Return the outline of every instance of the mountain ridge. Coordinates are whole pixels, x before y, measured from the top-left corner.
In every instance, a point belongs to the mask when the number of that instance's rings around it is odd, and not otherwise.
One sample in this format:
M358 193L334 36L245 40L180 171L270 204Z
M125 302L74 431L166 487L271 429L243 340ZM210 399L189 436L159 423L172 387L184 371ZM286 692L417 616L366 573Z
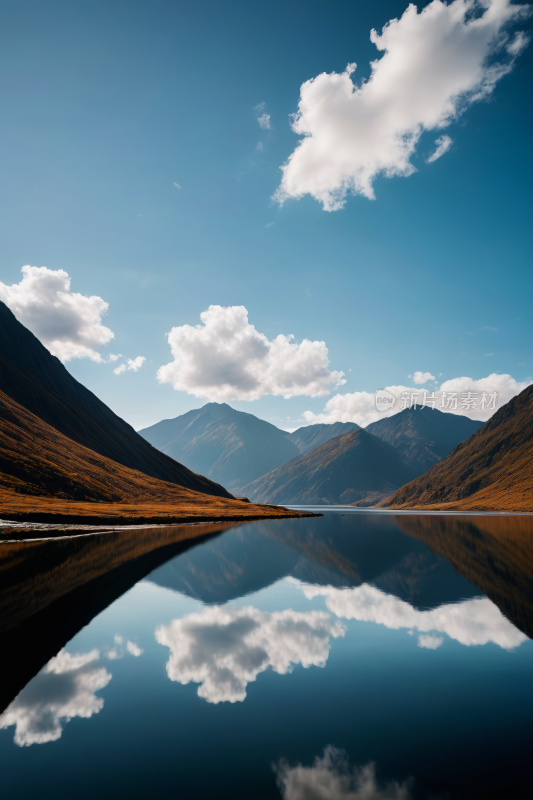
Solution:
M8 520L121 524L157 521L166 523L189 520L246 519L291 514L284 509L266 509L230 498L202 494L174 483L165 482L119 464L73 441L17 403L4 393L0 391L0 516ZM0 538L7 534L9 538L21 534L4 528L0 529ZM22 536L32 535L27 529L22 529Z
M17 403L73 441L113 461L157 479L170 482L206 494L230 498L231 494L221 486L193 472L154 448L127 423L115 414L98 398L71 375L60 361L48 351L36 337L18 321L6 305L0 301L0 389Z
M255 502L311 504L350 504L356 502L373 502L386 495L389 486L399 486L413 479L414 471L402 462L393 447L360 428L351 432L327 441L319 447L284 464L261 478L242 487L240 492Z
M233 489L252 479L257 478L298 455L298 449L286 433L270 423L246 412L239 411L224 403L207 403L199 409L194 409L173 419L164 420L138 432L146 440L166 454L185 463L191 469L207 475L213 480Z
M332 424L320 423L301 427L289 434L289 439L295 443L301 455L305 454L331 439L360 428L360 426L352 422L337 422Z
M391 416L383 418L368 425L365 430L397 448L404 462L413 468L418 476L422 474L445 457L461 442L481 427L483 423L464 416L441 411L433 408L413 406Z

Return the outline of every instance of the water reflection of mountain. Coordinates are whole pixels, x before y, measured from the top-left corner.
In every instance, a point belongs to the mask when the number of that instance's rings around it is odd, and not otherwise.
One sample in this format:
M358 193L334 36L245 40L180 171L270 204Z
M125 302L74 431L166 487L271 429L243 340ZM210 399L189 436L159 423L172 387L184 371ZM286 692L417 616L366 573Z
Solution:
M533 519L529 517L483 516L453 516L399 515L394 518L401 530L425 544L448 561L456 572L487 595L514 624L529 637L533 639Z
M26 543L1 543L0 551L0 650L4 654L0 690L0 713L32 677L84 626L137 582L161 564L192 547L202 538L232 528L231 524L137 529L86 537Z
M0 713L24 686L84 626L143 577L209 604L220 604L261 589L288 575L308 584L338 588L370 584L418 609L428 609L486 594L518 629L533 638L533 520L526 518L466 517L364 514L329 514L322 518L271 521L240 525L180 526L172 528L132 530L92 537L46 542L2 544L0 548L0 649L10 655L3 660L3 679L0 690ZM225 531L224 535L198 541L200 537Z
M391 515L345 515L333 514L323 518L281 522L275 525L259 523L240 527L185 554L178 559L168 562L149 576L150 581L194 597L206 603L224 603L263 588L289 575L308 583L341 587L371 583L386 592L408 601L417 608L426 608L478 595L480 591L453 570L445 559L435 554L419 541L402 533Z

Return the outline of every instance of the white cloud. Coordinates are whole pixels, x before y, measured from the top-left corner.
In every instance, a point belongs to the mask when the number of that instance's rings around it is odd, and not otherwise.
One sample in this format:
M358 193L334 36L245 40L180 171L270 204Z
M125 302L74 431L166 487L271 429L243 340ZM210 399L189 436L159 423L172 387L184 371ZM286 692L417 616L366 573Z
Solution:
M428 372L424 373L420 371L416 371L413 375L408 377L412 377L413 381L416 385L420 385L425 383L431 380L435 380L435 376Z
M248 322L248 312L244 306L225 307L212 305L200 315L203 325L174 327L167 335L174 361L161 367L157 373L160 383L171 383L176 390L185 391L197 397L205 397L212 401L254 400L268 394L289 398L301 395L317 397L327 395L331 387L345 383L344 373L329 370L328 350L324 342L304 340L299 344L291 341L294 337L280 334L271 341Z
M435 399L435 406L438 410L466 416L470 418L485 421L510 400L533 382L532 380L516 381L511 375L494 373L484 378L477 380L467 377L456 378L443 382L439 388L435 387L432 391L411 386L393 385L384 388L396 397L396 402L390 410L382 412L376 410L373 392L356 392L335 395L327 401L323 412L318 414L306 410L303 415L307 424L343 422L355 422L363 427L385 416L391 416L402 411L402 396L405 392L413 402L422 405L425 393L428 398L431 393ZM481 399L484 391L486 395L497 393L495 409L486 407L481 410ZM462 402L466 403L462 395L469 392L476 394L477 409L461 407Z
M432 635L418 635L418 647L422 648L435 650L442 645L444 640L443 637L439 637Z
M449 135L443 135L435 140L436 149L434 151L426 160L427 163L431 163L435 161L443 155L449 150L453 143L453 141Z
M97 349L114 338L113 332L101 324L102 317L108 312L108 303L98 296L86 296L70 291L71 278L65 270L52 270L45 267L33 267L29 265L22 267L23 278L20 283L9 286L0 281L0 298L12 311L20 322L32 331L51 353L64 362L77 358L88 358L99 363L104 360Z
M451 638L466 646L483 645L491 642L504 649L511 649L523 643L528 638L507 620L492 601L485 597L445 605L429 610L418 610L408 603L367 584L352 589L339 589L328 586L316 586L305 584L291 577L290 581L299 586L307 598L311 599L318 596L324 596L327 608L338 617L377 623L391 629L407 628L425 633L435 631L446 634ZM419 646L428 647L419 641Z
M138 371L142 366L146 358L140 356L133 359L128 359L128 365L127 369L129 370Z
M416 170L411 161L423 131L443 129L457 118L471 103L489 95L500 78L511 71L514 58L527 43L523 33L510 42L504 31L506 25L527 16L528 6L510 4L509 0L456 0L449 4L435 0L419 12L411 2L401 18L389 21L380 34L372 29L370 39L384 55L371 63L371 77L354 85L351 76L357 66L350 63L344 73L322 74L301 85L298 111L292 119L292 130L303 138L282 169L283 178L275 197L279 202L309 194L322 203L325 210L332 211L344 206L348 192L374 198L373 182L377 176L408 176ZM498 52L503 60L494 60Z
M64 650L60 651L22 691L3 713L0 717L0 728L15 726L14 742L19 746L27 746L59 740L62 733L61 720L70 721L73 717L89 718L102 709L105 700L96 696L95 692L105 687L113 677L102 667L98 667L94 664L99 658L100 652L96 649L84 654L71 655Z
M123 645L123 637L117 634L116 634L114 638L114 642L115 646L107 651L107 659L114 660L122 658L124 654Z
M123 357L122 354L110 354L109 357L109 362L115 362L119 359Z
M268 130L272 128L270 115L264 111L266 106L265 102L262 102L255 107L254 110L256 113L257 117L256 117L260 127L265 130Z
M258 117L258 122L261 128L264 129L271 129L271 122L270 115L266 113L265 113Z
M360 768L350 767L344 752L329 745L324 750L323 758L316 757L312 767L305 767L300 764L291 767L282 759L274 769L283 800L408 800L411 796L408 783L399 785L395 780L382 787L377 784L374 764L370 763Z
M132 370L136 372L141 368L146 358L140 356L134 359L127 359L127 364L122 364L114 369L113 372L118 375L123 374L126 370Z
M179 189L183 188L180 186L182 185L180 185L176 182L173 183L173 186Z
M129 640L128 639L126 646L129 653L135 657L138 657L143 654L144 650L139 646L135 643Z
M303 667L325 666L329 652L329 638L344 636L344 627L338 622L333 623L327 613L315 611L303 613L290 610L270 613L260 611L252 607L239 608L214 606L172 621L168 626L161 625L156 629L155 638L160 644L168 646L171 652L167 667L167 674L171 680L184 684L191 682L199 683L198 695L211 703L228 702L241 702L245 699L247 683L254 682L258 674L270 667L280 675L290 672L293 664L301 663Z

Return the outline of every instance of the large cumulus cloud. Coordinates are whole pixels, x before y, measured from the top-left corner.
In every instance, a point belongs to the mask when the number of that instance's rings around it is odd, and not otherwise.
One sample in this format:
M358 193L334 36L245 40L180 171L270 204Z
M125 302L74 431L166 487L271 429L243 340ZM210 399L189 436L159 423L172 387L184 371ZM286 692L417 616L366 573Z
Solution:
M271 341L248 321L248 310L242 306L225 307L212 305L201 315L202 325L174 327L167 336L174 360L157 370L160 383L170 383L177 390L218 402L234 400L254 400L268 394L289 398L300 395L323 396L329 393L331 387L344 383L344 373L329 370L328 350L324 342L305 339L299 344L293 341L293 337L280 334Z
M440 131L451 123L473 102L489 95L497 82L512 69L516 57L528 42L522 31L512 37L505 32L508 25L529 13L527 5L513 5L507 0L455 0L449 4L434 0L419 13L415 4L410 4L401 18L388 21L380 34L372 29L369 39L383 55L371 63L371 78L357 84L351 79L357 65L350 63L344 73L321 74L301 85L299 106L292 122L293 131L303 138L282 169L282 182L275 196L280 201L309 194L322 203L325 210L332 211L343 207L348 192L374 198L373 182L377 176L408 176L416 170L411 161L423 131ZM452 142L449 136L440 134L427 161L434 161L448 150Z

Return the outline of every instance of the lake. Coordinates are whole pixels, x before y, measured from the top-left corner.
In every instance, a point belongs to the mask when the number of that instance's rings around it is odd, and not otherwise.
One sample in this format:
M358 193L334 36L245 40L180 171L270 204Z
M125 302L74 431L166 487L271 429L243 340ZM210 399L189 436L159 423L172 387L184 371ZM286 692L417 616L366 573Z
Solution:
M532 797L533 638L533 519L521 516L374 513L323 508L324 517L129 531L48 541L0 542L0 583L2 678L0 692L0 753L2 798L13 798L283 798L287 800L352 800Z

